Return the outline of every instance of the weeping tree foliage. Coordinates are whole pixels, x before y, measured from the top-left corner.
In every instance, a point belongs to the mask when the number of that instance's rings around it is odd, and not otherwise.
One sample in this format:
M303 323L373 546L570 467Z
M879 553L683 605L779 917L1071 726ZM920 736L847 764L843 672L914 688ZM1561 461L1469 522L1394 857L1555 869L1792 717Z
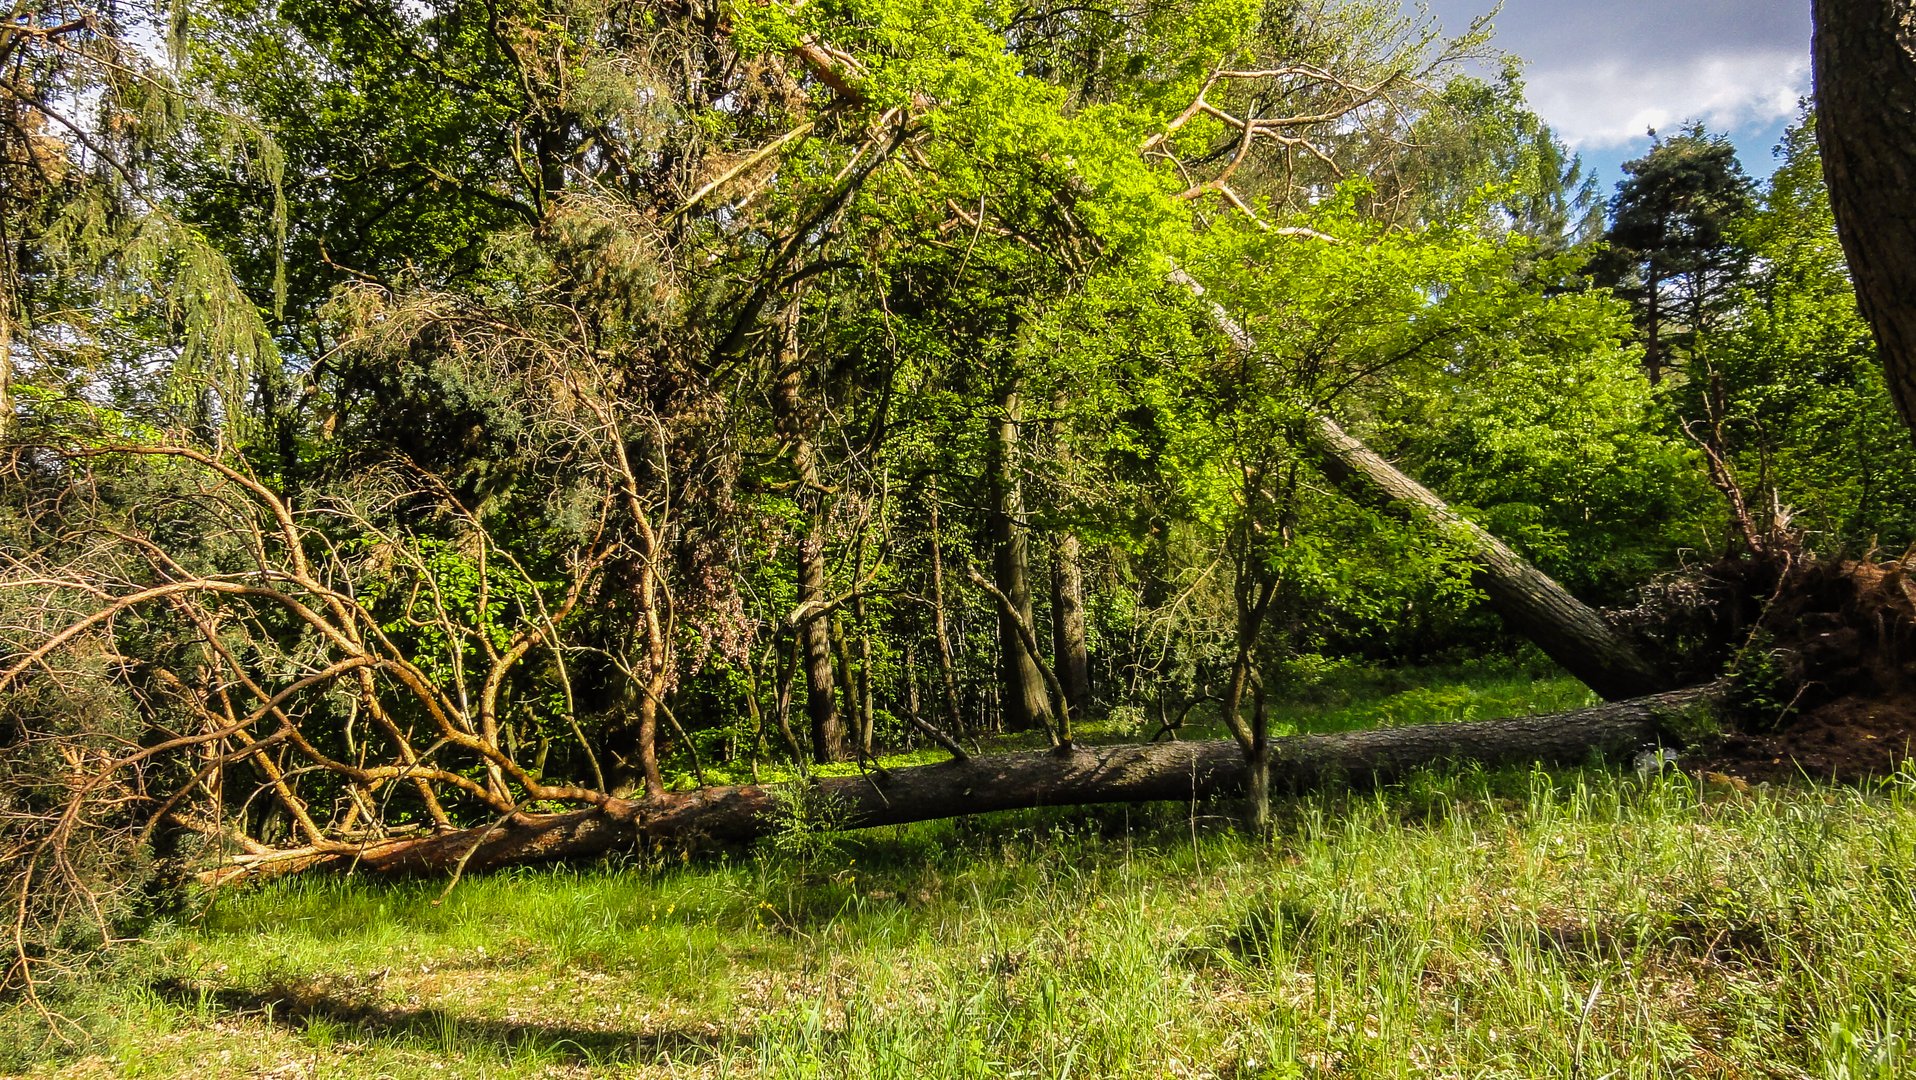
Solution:
M278 373L279 357L268 323L285 290L278 258L287 223L278 192L285 163L269 132L180 78L186 51L182 11L140 5L18 4L0 27L0 235L0 424L18 424L20 412L58 412L64 399L77 395L152 395L174 416L242 433L254 415L248 400L253 380ZM259 235L215 238L185 211L172 178L200 168L251 176L267 191ZM254 293L237 277L224 245L234 239L265 253L271 268Z
M131 26L35 10L8 27L7 189L10 406L0 493L0 767L14 989L56 969L70 943L121 934L170 873L209 880L351 865L444 873L633 844L756 835L789 799L755 782L853 769L905 799L871 821L1070 799L1181 797L1312 781L1275 772L1270 705L1336 663L1509 646L1496 568L1545 584L1568 622L1609 639L1638 686L1658 675L1572 593L1618 600L1711 515L1696 456L1642 376L1628 307L1580 276L1586 184L1510 79L1491 85L1457 75L1461 60L1490 56L1486 25L1450 37L1391 3L1172 0L1122 8L905 0L735 5L544 0L327 5L288 0L147 13L173 51L149 56ZM1482 734L1483 755L1572 757L1644 735L1691 699ZM1172 735L1193 711L1220 717L1234 742L1184 750L1085 748L1115 733ZM1334 430L1412 499L1377 499L1324 451ZM1328 748L1329 762L1441 755L1442 737ZM892 781L876 757L919 745L953 760ZM1050 749L1012 761L979 752L995 736ZM1201 758L1206 780L1168 778Z
M280 376L281 356L269 327L282 284L277 258L287 219L274 199L284 165L268 131L181 78L187 54L180 11L145 5L13 4L0 24L0 432L12 465L25 445L43 438L154 441L166 427L189 427L200 444L229 449L255 429L254 385ZM121 781L174 766L164 749L99 773L134 747L163 742L170 717L153 711L130 672L138 662L84 632L36 680L11 688L0 746L0 857L4 857L14 956L0 985L31 998L37 967L57 969L68 945L112 941L140 912L154 910L152 867L171 847L140 826L151 810ZM47 537L72 523L70 495L90 499L73 473L61 474L56 506L35 502L24 473L13 470L3 520L8 665L24 654L14 646L56 625L85 624L117 583L147 573L122 561L139 546L114 552L46 544ZM262 232L244 239L267 256L267 273L255 284L242 279L225 249L232 238L193 218L179 197L178 177L206 169L255 177L267 190ZM160 476L120 476L108 502L172 499L176 491ZM165 644L179 628L143 622L132 638L178 658ZM78 593L37 575L51 557L67 568ZM195 563L214 545L180 554Z

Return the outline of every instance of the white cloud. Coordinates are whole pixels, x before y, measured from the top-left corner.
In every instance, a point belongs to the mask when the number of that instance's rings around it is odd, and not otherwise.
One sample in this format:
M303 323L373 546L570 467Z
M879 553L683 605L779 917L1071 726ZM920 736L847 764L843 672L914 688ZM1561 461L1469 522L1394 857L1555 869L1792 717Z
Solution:
M1561 61L1531 68L1526 81L1531 105L1573 148L1584 149L1619 146L1640 139L1648 128L1669 129L1694 118L1719 131L1776 123L1795 115L1798 99L1810 90L1809 58L1794 49L1767 49L1733 54L1705 54L1687 58L1663 58L1656 61L1610 58L1583 63Z

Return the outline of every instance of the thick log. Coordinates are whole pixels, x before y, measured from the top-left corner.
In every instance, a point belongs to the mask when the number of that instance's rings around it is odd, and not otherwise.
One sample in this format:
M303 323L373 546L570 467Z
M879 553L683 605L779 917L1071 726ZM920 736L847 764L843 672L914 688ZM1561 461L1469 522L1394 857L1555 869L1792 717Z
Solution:
M863 828L1034 807L1193 800L1243 795L1249 774L1244 753L1234 740L1069 748L973 758L857 776L817 778L814 797L825 801L847 828ZM710 788L562 813L514 815L495 824L426 837L379 841L350 852L297 851L238 856L206 877L214 883L311 871L343 871L380 876L435 874L590 856L633 846L749 841L778 828L779 804L772 788L751 785ZM1502 720L1406 727L1272 739L1271 793L1294 794L1333 784L1360 786L1394 781L1417 769L1449 762L1476 762L1489 766L1578 764L1597 759L1617 760L1644 747L1680 745L1699 728L1696 717L1722 699L1718 684L1563 713Z
M1306 410L1303 438L1329 477L1348 497L1377 507L1428 521L1469 546L1475 565L1474 580L1513 631L1529 639L1566 670L1607 699L1617 701L1667 690L1670 683L1646 662L1629 641L1596 612L1481 526L1453 510L1444 500L1344 430L1333 418L1319 411ZM1259 345L1217 302L1210 301L1210 318L1237 349L1255 353ZM1170 279L1204 301L1205 287L1179 269Z
M1862 312L1870 323L1888 378L1889 388L1906 424L1916 433L1916 0L1814 0L1811 6L1814 29L1813 56L1816 130L1833 213Z

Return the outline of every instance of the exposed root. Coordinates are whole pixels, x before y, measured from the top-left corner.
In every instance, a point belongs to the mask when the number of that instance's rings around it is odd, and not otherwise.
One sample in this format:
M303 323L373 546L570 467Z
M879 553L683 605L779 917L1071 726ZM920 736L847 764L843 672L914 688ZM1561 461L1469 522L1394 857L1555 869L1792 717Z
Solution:
M1916 561L1816 560L1786 555L1768 559L1723 561L1665 578L1646 590L1642 606L1623 616L1637 635L1686 674L1729 672L1729 714L1737 728L1703 767L1752 779L1785 780L1803 777L1851 782L1894 771L1916 744Z

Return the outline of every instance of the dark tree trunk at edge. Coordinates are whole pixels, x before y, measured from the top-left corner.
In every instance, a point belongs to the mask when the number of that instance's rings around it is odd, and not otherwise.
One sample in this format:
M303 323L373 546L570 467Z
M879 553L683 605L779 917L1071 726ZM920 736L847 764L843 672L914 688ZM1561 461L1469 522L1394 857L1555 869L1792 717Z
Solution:
M1911 0L1816 0L1812 3L1814 86L1817 134L1833 213L1862 311L1871 326L1887 372L1889 387L1906 424L1916 431L1916 3Z

